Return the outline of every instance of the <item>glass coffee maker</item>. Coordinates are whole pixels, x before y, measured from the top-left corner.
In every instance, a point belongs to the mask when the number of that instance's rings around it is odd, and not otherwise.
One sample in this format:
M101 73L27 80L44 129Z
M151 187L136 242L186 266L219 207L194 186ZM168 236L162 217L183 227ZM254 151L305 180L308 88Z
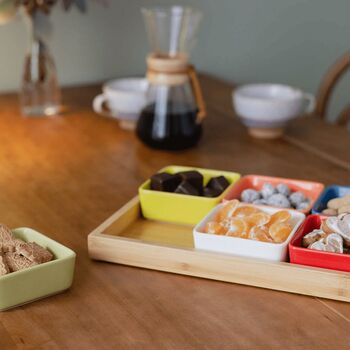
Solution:
M179 150L188 148L196 145L202 135L202 121L206 114L205 106L194 66L189 64L189 50L193 45L201 16L201 12L187 7L173 6L167 7L144 8L142 11L152 51L147 57L147 78L149 85L147 96L149 103L142 111L137 125L137 135L143 142L153 148L168 150Z

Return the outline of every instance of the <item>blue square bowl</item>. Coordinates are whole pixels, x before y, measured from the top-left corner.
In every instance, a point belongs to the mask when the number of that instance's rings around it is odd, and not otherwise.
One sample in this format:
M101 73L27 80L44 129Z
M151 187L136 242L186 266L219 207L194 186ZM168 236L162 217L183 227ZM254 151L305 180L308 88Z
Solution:
M334 198L342 197L350 194L350 186L344 186L332 185L327 187L326 187L324 191L323 191L318 199L315 203L312 209L312 213L315 214L321 214L323 210L327 208L327 205L328 201Z

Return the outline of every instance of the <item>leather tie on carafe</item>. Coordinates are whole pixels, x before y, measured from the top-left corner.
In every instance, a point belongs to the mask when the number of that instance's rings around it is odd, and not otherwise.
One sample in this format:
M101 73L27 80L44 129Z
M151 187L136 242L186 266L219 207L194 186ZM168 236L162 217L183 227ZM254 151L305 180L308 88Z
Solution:
M197 122L201 123L206 114L206 108L198 78L194 67L188 63L188 59L186 55L178 55L173 57L169 56L163 56L155 54L150 54L147 58L147 80L154 85L160 85L171 86L185 84L189 79L198 109L197 116Z

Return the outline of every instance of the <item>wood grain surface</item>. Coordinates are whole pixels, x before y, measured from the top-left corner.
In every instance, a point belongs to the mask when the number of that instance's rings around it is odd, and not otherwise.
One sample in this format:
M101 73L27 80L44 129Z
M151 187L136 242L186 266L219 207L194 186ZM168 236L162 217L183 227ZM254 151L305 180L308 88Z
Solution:
M30 226L75 250L78 255L75 280L70 291L0 314L0 349L215 349L347 349L350 338L350 304L237 285L100 262L90 261L87 252L87 234L136 194L138 186L155 171L169 164L180 164L235 171L245 174L255 173L314 180L329 184L334 183L349 184L350 159L347 155L350 144L349 135L339 128L326 125L323 121L298 120L284 139L273 141L252 140L233 115L230 94L233 87L204 75L202 80L208 111L203 137L197 148L177 153L155 151L143 146L131 132L121 130L115 121L97 116L91 109L92 98L100 91L100 86L68 88L64 92L65 103L69 106L64 116L48 119L26 119L19 115L16 95L0 95L0 186L1 190L0 220L11 227ZM322 132L328 142L333 148L329 150L320 139Z

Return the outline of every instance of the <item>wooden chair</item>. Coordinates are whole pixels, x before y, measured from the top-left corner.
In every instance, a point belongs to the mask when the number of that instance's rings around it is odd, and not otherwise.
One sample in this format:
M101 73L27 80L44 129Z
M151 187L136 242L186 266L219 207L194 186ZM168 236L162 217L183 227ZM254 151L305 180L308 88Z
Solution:
M319 88L316 100L316 104L315 113L319 118L326 118L328 108L331 96L336 85L340 79L346 72L350 67L350 52L348 52L337 61L335 63L328 71L325 76ZM340 114L336 121L337 125L347 125L350 120L350 104L348 104L344 110Z

